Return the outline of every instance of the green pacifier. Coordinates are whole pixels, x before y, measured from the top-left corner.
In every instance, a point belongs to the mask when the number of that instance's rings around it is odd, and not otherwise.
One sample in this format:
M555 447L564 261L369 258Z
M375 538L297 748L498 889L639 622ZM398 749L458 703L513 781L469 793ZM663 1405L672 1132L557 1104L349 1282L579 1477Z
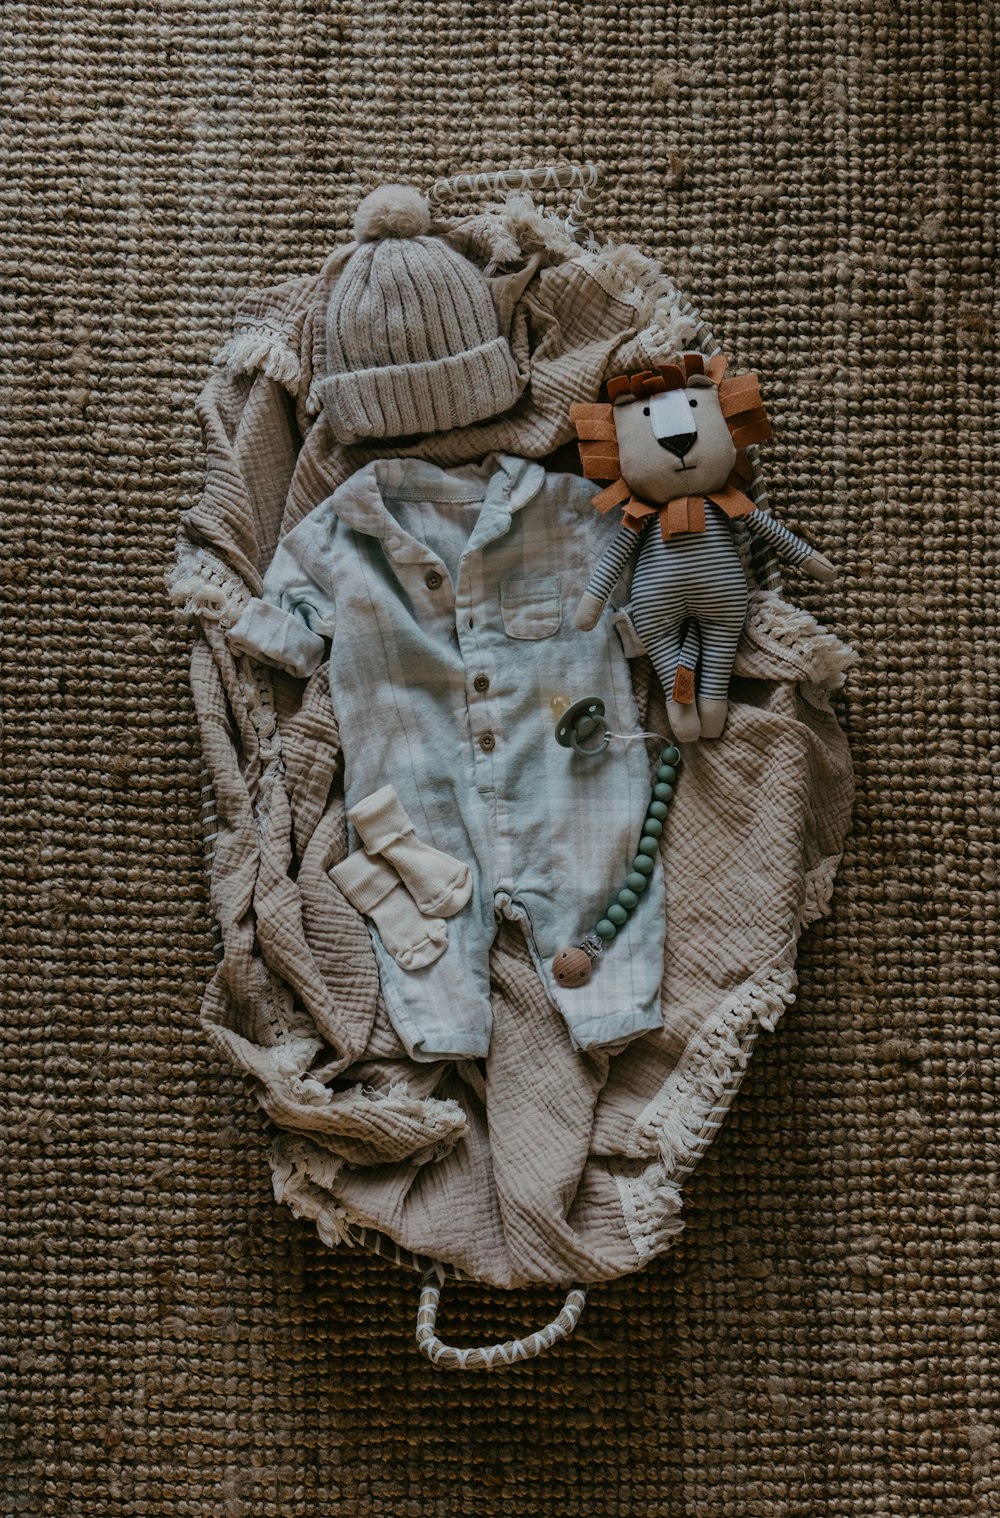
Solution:
M603 751L611 741L611 730L605 718L605 704L599 697L590 696L573 703L560 717L554 734L558 744L584 756L596 755Z

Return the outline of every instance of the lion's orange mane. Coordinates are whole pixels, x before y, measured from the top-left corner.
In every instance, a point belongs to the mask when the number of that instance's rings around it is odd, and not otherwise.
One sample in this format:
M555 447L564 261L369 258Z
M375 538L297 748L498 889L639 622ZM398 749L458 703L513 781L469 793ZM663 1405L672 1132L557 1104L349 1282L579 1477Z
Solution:
M637 499L622 476L614 416L615 403L621 404L626 397L637 401L675 388L685 388L693 375L705 375L717 386L721 409L739 456L725 488L712 498L731 516L745 515L754 505L739 488L749 482L753 470L742 449L772 437L772 429L762 401L757 376L750 374L724 379L728 359L722 354L706 360L698 353L684 353L681 362L610 379L607 385L609 403L577 403L570 406L570 418L576 430L583 472L588 479L614 482L593 497L593 506L604 512L619 504L625 508L625 524L638 529L651 513L661 513L664 538L681 531L704 529L703 498L680 497L662 507Z

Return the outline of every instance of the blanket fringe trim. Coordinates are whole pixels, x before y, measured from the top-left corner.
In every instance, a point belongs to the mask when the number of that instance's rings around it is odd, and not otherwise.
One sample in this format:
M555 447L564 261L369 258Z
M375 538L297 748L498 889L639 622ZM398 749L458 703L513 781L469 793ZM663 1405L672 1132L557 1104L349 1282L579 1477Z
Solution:
M179 549L174 563L164 575L164 583L177 619L201 618L228 626L235 622L244 606L251 598L251 593L243 582L226 563L208 550L200 548Z
M638 1159L655 1154L656 1160L636 1178L617 1177L627 1226L641 1264L645 1264L669 1246L683 1227L681 1181L687 1179L713 1141L740 1086L759 1030L773 1032L786 1007L794 1000L797 981L794 965L799 932L828 910L840 855L825 857L807 877L794 935L776 961L729 995L687 1045L684 1054L651 1103L637 1119L626 1142L626 1153Z
M634 1123L626 1145L625 1166L632 1172L615 1175L625 1221L640 1267L670 1247L684 1228L682 1181L687 1179L714 1139L740 1086L759 1030L772 1031L795 993L795 954L799 931L828 911L840 855L824 858L805 878L802 900L792 936L779 960L730 994L692 1040L658 1094ZM330 1190L349 1163L301 1134L279 1133L269 1148L275 1197L301 1219L312 1222L325 1245L368 1245L373 1223L333 1197ZM750 644L783 656L800 679L829 690L838 687L857 657L852 649L774 591L755 594L746 630ZM211 552L199 548L180 553L165 579L177 615L226 626L250 594L240 578ZM408 1160L410 1164L431 1163L449 1153L465 1128L465 1116L455 1102L413 1098L396 1087L387 1096L411 1103L430 1141ZM423 1259L394 1245L401 1263L423 1264ZM252 707L252 684L263 672L250 668L245 693ZM644 1160L650 1161L637 1174L633 1166Z
M288 1206L295 1217L313 1223L322 1242L330 1248L342 1244L352 1248L359 1242L357 1230L371 1227L371 1223L331 1195L331 1189L348 1163L302 1136L281 1131L273 1138L268 1150L275 1201ZM435 1163L446 1156L467 1130L467 1117L455 1100L412 1097L403 1083L396 1084L387 1092L364 1091L373 1102L384 1101L419 1121L430 1139L426 1147L402 1162L416 1166Z
M472 249L487 260L483 271L489 277L500 269L536 252L552 253L559 258L573 257L580 252L580 246L566 228L565 222L537 204L527 191L511 190L502 201L486 206L483 211L458 225L468 238ZM446 234L453 229L445 222L443 229Z
M293 395L297 395L301 373L301 364L298 356L288 344L288 334L262 321L238 327L212 360L213 364L223 369L230 380L240 375L259 372L281 384Z
M846 673L860 660L857 652L835 634L820 625L809 612L788 602L777 590L762 590L752 593L742 636L747 642L784 658L794 665L799 678L829 690L837 689L844 684Z

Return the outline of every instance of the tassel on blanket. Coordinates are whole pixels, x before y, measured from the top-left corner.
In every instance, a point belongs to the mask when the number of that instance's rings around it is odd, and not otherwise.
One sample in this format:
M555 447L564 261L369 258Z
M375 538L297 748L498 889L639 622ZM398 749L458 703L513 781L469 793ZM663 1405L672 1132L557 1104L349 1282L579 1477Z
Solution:
M300 376L300 359L288 345L285 336L274 329L255 327L238 329L213 358L213 364L222 368L230 379L242 374L259 372L281 384L293 395L297 394Z
M808 612L787 602L778 591L757 591L751 597L743 638L752 643L758 640L775 645L798 663L802 678L825 689L834 690L843 685L846 672L859 661L857 653L833 633L820 626Z

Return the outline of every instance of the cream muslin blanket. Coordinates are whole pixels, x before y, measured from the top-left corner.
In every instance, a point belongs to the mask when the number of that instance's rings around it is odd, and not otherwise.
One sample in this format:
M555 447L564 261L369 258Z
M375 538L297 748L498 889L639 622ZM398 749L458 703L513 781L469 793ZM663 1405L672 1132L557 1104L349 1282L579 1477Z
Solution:
M364 1242L505 1288L532 1283L587 1283L631 1273L669 1247L682 1227L682 1183L713 1133L761 1028L770 1030L794 996L796 939L827 908L850 814L853 781L846 743L829 701L854 657L850 649L785 600L759 568L735 672L725 737L688 749L664 839L667 944L662 987L664 1027L616 1054L575 1052L532 967L518 927L502 922L492 956L494 1032L486 1061L421 1065L409 1062L386 1016L367 928L327 873L347 852L340 742L324 664L304 683L230 652L225 632L260 585L278 538L367 460L408 451L448 467L497 450L547 460L572 437L568 404L593 400L609 374L668 360L704 333L657 266L630 247L579 248L553 219L519 198L451 225L449 238L484 267L527 389L507 417L424 440L412 449L343 448L332 440L321 409L326 301L353 244L334 253L322 270L245 300L198 405L208 454L204 497L182 519L168 585L175 607L192 622L191 680L213 810L210 893L221 953L200 1014L209 1038L252 1081L267 1122L275 1196L315 1225L325 1243ZM639 653L631 667L644 726L665 734L666 711L647 659Z

